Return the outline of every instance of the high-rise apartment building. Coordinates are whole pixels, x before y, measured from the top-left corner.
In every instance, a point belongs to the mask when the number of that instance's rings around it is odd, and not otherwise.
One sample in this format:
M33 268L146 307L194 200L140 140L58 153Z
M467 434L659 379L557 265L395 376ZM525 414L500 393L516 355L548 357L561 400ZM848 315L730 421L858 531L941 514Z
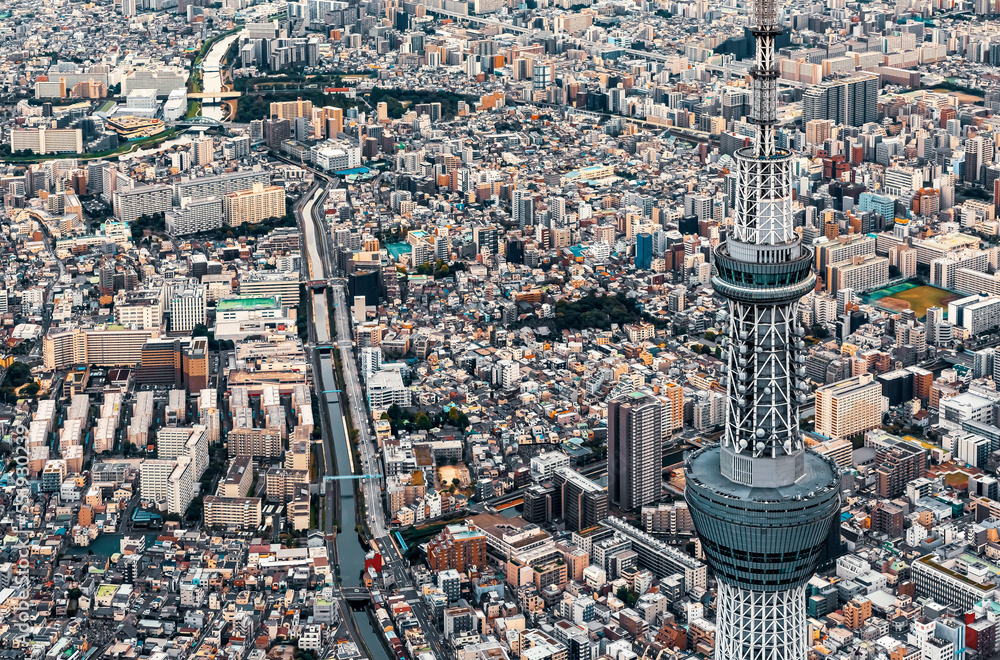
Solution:
M815 432L831 439L849 438L881 425L882 411L882 385L874 380L874 376L867 373L818 388L815 395Z
M610 501L623 510L632 510L655 502L660 496L663 414L661 402L651 395L639 392L633 392L608 402L608 490Z
M265 186L258 182L253 184L252 189L227 194L223 199L224 215L227 225L235 227L245 223L257 223L270 218L280 218L286 215L285 192L282 186Z
M83 153L83 138L81 129L62 129L29 128L11 130L11 151L15 154L20 151L28 151L35 154L62 153Z
M428 542L427 551L428 563L432 571L439 572L450 569L463 572L473 567L485 567L487 546L485 533L472 525L447 525L440 533Z
M879 79L876 74L862 73L845 79L826 82L809 88L803 95L803 120L806 125L811 121L819 119L830 119L836 124L860 127L866 123L877 121L878 115L877 101L879 92Z
M885 285L889 277L889 260L885 257L873 255L853 256L850 261L832 264L828 266L826 275L827 279L827 288L830 293L834 294L843 289L849 289L857 293L865 292L880 288Z
M893 498L901 496L905 492L908 482L924 475L926 468L926 451L918 444L902 441L886 435L869 441L866 437L866 444L876 447L876 493L883 498Z
M683 428L684 420L684 388L676 383L668 382L661 388L660 397L663 402L663 421L662 431L664 436L668 436L674 432Z
M592 528L608 516L608 492L598 484L579 473L567 467L561 467L556 470L553 481L560 492L560 500L562 507L562 516L569 530L576 531Z
M165 213L171 210L173 197L173 191L170 186L162 185L147 185L114 192L113 199L115 217L124 222L132 222L143 216L151 217L159 213Z
M279 102L272 102L270 105L270 117L281 120L281 119L292 120L300 117L311 118L313 111L313 105L311 101L299 98L295 101Z

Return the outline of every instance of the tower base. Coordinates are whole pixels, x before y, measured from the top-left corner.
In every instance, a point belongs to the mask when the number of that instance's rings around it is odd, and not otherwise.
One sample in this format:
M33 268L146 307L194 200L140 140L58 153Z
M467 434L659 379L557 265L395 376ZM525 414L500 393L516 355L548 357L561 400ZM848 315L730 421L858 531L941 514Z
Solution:
M752 591L718 581L715 660L805 660L807 651L806 634L805 586L798 586L788 590L769 592Z

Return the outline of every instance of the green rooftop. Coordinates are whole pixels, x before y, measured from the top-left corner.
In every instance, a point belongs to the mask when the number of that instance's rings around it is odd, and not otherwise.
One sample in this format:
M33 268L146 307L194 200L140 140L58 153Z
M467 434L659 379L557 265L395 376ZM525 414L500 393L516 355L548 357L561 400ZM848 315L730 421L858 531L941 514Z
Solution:
M266 309L277 307L277 299L274 297L240 297L238 298L230 298L217 301L216 311L224 311Z

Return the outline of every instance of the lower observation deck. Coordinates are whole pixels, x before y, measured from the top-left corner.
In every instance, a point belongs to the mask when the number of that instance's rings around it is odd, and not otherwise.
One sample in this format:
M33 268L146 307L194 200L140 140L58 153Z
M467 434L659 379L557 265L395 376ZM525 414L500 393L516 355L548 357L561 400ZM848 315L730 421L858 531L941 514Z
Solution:
M709 564L718 577L729 584L754 591L781 591L800 586L811 578L840 507L840 474L834 462L814 452L806 451L804 457L804 473L794 484L773 488L763 488L732 482L721 474L721 448L717 445L697 451L685 463L686 497L692 517L704 547Z

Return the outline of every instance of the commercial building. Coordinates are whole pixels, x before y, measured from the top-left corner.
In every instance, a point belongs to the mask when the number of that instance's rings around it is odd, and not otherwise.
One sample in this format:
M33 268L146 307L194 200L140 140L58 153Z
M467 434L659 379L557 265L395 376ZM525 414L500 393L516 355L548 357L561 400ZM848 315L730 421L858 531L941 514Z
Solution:
M372 410L386 410L393 405L405 407L410 405L411 397L411 392L404 384L401 373L397 370L387 370L373 373L366 384L369 405Z
M198 283L187 288L174 292L169 301L170 328L171 332L191 332L198 324L205 324L207 304L206 305L205 287Z
M126 96L136 89L146 89L155 90L157 96L166 97L174 90L185 89L187 84L187 72L178 67L150 66L133 70L126 75L121 84L121 93Z
M300 303L300 290L299 275L297 271L285 272L254 270L240 275L239 288L240 295L252 298L278 298L283 305L297 307Z
M242 339L250 335L264 335L279 331L285 331L295 326L295 319L291 310L276 296L238 296L218 300L216 304L216 316L215 337L219 339Z
M956 607L961 611L970 611L975 603L996 598L997 588L992 579L992 574L985 564L969 565L963 570L958 567L960 560L956 559L944 560L931 553L918 559L912 563L912 574L918 596L931 598L936 602Z
M831 439L849 438L881 425L883 406L882 387L870 373L851 378L818 388L815 395L815 432Z
M187 387L192 392L199 391L207 386L208 378L208 341L206 337L177 339L165 338L153 338L144 343L141 349L140 358L134 377L138 383L168 385L177 388Z
M663 411L661 402L649 394L634 392L608 402L608 492L610 501L623 510L632 510L656 501L660 495Z

